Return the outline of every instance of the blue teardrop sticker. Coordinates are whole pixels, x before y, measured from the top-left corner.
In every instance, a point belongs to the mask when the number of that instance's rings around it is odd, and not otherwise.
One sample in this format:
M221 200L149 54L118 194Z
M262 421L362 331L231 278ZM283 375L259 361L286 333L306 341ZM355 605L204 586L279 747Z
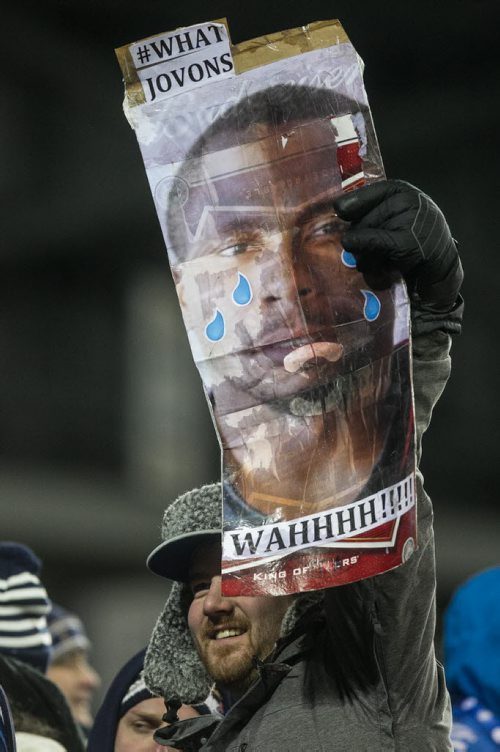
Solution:
M373 321L378 318L381 309L381 305L380 301L376 295L372 292L367 290L361 290L365 300L363 312L364 316L367 321Z
M234 289L232 294L232 298L234 303L239 306L244 306L250 303L252 299L252 292L250 284L246 276L239 272L238 275L238 284Z
M208 323L206 327L205 332L207 339L213 342L218 342L224 337L225 333L225 324L223 316L219 309L216 309L215 315L212 321Z
M341 255L341 259L343 264L347 267L351 269L355 269L357 265L355 256L343 248Z

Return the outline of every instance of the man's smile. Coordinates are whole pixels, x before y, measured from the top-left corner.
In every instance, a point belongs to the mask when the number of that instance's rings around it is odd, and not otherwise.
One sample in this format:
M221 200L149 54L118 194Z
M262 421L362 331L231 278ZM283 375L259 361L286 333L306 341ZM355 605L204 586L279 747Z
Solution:
M231 640L242 636L247 633L247 628L243 626L231 625L221 625L207 628L206 633L206 638L211 641Z
M244 634L244 630L234 629L225 629L218 631L212 639L219 640L226 640L230 638L238 637Z

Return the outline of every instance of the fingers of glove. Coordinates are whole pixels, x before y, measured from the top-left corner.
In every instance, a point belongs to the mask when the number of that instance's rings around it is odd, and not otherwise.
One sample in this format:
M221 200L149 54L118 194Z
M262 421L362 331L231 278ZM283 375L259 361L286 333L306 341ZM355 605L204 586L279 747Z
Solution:
M347 231L342 239L343 245L346 250L354 255L357 261L357 266L360 271L371 270L380 264L393 266L404 276L416 269L423 261L422 253L410 230L399 230L393 231L371 228L364 229L356 227Z
M453 262L456 251L447 223L440 209L427 195L407 184L402 184L408 186L408 190L393 194L366 214L356 225L357 228L373 227L396 231L401 230L411 231L414 239L414 244L419 246L421 253L421 259L429 262L425 272L437 278L442 274L440 267L443 261L448 265ZM405 248L401 246L399 251L404 252Z
M435 280L443 276L442 265L448 266L452 262L456 252L447 223L441 211L426 194L401 181L395 181L408 189L393 194L366 214L352 229L376 228L398 233L399 245L398 252L400 256L407 252L412 256L416 245L420 250L420 261L427 261L425 273ZM406 266L412 270L415 266L417 261L410 258ZM398 261L398 268L403 269L403 264ZM407 237L410 233L412 238Z
M373 228L391 230L403 230L410 231L414 224L419 208L419 201L418 196L413 195L409 198L407 194L398 194L389 198L371 210L361 219L357 222L352 224L357 228Z
M391 265L399 271L410 285L418 290L421 300L443 306L449 301L454 304L461 282L461 272L457 271L458 252L445 219L440 209L428 196L412 185L403 181L379 181L341 196L333 202L339 217L352 223L343 238L344 247L356 257L358 269L365 274Z
M335 210L340 217L348 221L356 222L360 220L375 208L392 197L400 195L406 196L406 199L413 204L420 191L410 184L399 180L383 180L362 187L358 189L344 194L336 198L333 203Z

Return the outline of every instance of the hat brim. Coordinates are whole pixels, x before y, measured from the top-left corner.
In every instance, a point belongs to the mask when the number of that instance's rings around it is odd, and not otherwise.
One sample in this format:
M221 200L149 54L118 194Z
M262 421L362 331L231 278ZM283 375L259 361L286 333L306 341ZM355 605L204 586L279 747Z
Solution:
M188 582L189 568L194 550L204 543L222 542L222 534L220 529L207 530L186 533L159 544L151 553L146 560L147 567L154 573L162 577L179 582Z

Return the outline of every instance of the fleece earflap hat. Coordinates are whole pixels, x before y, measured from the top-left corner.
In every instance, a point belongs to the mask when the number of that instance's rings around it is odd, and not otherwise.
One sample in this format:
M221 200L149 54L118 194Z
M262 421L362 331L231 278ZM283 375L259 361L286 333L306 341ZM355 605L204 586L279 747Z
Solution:
M153 631L144 662L144 675L146 683L153 693L169 698L177 696L186 704L199 703L206 699L213 683L199 659L190 634L187 619L187 614L192 597L186 581L193 552L202 543L221 540L222 522L222 498L221 483L202 486L182 495L165 510L162 526L162 543L148 556L147 565L154 573L174 581L168 599Z
M177 582L187 581L190 562L194 550L202 543L212 541L221 541L222 521L222 491L220 483L206 485L183 494L167 508L164 514L161 533L162 543L154 549L147 559L147 565L151 571L161 576Z
M41 568L41 562L27 546L13 542L0 542L0 653L32 665L43 673L46 671L51 651L52 640L47 624L47 616L50 610L50 603L47 593L38 576Z

